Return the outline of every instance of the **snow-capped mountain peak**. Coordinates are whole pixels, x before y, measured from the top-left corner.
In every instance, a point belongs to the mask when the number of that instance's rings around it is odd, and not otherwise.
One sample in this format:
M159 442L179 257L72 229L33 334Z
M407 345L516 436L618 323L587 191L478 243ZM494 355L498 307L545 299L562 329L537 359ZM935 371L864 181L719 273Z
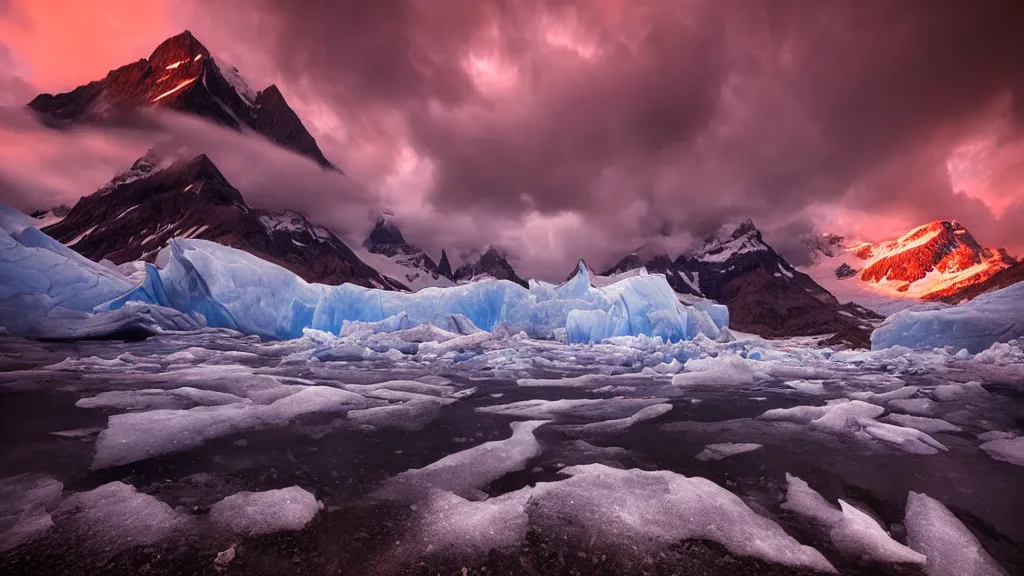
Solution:
M442 250L442 266L438 265L423 249L409 243L394 219L395 214L389 210L384 210L378 217L373 228L363 243L363 259L385 274L399 279L413 291L429 287L442 287L454 285L454 278L446 256Z
M215 56L187 30L162 42L149 57L112 70L103 78L63 94L40 94L27 105L52 120L69 122L80 121L103 121L140 108L156 106L196 115L237 130L249 129L285 148L310 158L325 168L337 170L324 156L315 141L276 87L272 85L259 92L253 90L236 68Z
M829 232L815 234L807 234L800 236L800 241L806 249L811 259L815 261L824 258L834 257L839 255L847 249L845 237Z
M736 255L770 250L768 246L764 241L761 234L752 221L748 219L737 224L724 226L718 233L705 238L703 247L696 252L695 258L704 262L724 262Z
M817 262L807 272L843 297L886 312L913 304L918 300L955 299L956 293L977 285L1017 262L1003 250L983 247L963 225L955 220L937 220L916 227L896 239L876 244L861 243Z
M487 277L513 281L527 288L528 283L520 277L510 262L508 254L505 250L493 245L487 245L482 254L478 251L474 250L463 255L463 263L454 272L453 276L456 281L470 281L475 279Z

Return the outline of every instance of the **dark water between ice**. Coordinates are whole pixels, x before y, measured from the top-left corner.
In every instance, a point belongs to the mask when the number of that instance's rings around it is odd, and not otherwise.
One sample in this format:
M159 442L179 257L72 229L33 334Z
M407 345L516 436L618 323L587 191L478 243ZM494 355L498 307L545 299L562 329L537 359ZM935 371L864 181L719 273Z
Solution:
M49 387L44 376L32 385L0 387L0 478L22 473L46 473L63 482L65 494L89 490L118 479L194 515L204 515L214 502L242 490L259 491L298 485L314 493L326 506L302 531L236 539L196 534L112 554L91 544L87 538L55 528L42 538L0 555L0 574L136 575L141 574L218 574L213 562L216 553L236 543L237 556L223 574L672 574L801 574L805 572L732 555L715 542L688 541L655 555L637 555L593 546L531 529L521 546L464 565L460 558L426 557L411 563L389 557L411 512L409 506L373 501L367 495L389 477L484 442L509 437L512 418L474 411L478 407L522 400L611 397L575 388L521 388L512 380L460 381L458 374L445 373L454 383L478 387L476 394L444 407L437 419L420 432L357 429L336 416L308 416L286 428L239 433L209 441L198 448L108 469L90 471L95 435L64 439L51 433L63 430L103 429L110 411L75 408L75 401L96 391L70 390L66 379ZM951 450L927 457L871 446L819 432L749 420L768 409L823 402L760 385L753 390L700 389L672 399L673 411L614 437L590 441L596 445L626 448L628 455L612 463L620 467L670 471L707 478L741 497L754 511L763 510L800 542L814 546L844 574L924 574L918 566L895 567L851 560L838 554L826 537L778 507L785 493L787 472L802 478L831 501L840 498L867 506L900 541L908 491L923 492L945 504L965 523L1009 574L1024 574L1024 468L994 460L977 448L976 430L932 435ZM548 425L535 432L545 452L520 472L512 472L484 489L495 496L540 482L559 480L562 466L596 461L565 448L575 439ZM765 445L762 449L707 463L693 458L707 443L752 442ZM1018 428L1024 415L1024 399L1013 392L992 387L1000 411L992 419ZM370 370L366 381L388 380L386 371Z

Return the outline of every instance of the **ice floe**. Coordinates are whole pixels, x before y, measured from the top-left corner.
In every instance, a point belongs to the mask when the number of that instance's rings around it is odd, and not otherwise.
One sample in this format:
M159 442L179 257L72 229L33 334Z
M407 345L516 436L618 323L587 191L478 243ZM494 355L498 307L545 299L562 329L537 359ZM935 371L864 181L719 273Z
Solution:
M907 502L905 523L907 530L907 539L910 547L926 556L925 570L929 576L1007 576L1006 572L996 563L971 532L953 513L940 502L924 494L910 492Z
M886 411L884 407L857 400L839 400L830 400L825 406L799 406L791 408L769 410L759 416L761 420L803 423L818 429L863 440L880 440L893 445L907 452L918 454L934 454L947 448L924 432L919 430L881 422L876 419Z
M860 510L840 499L839 503L842 511L842 517L831 529L830 538L838 550L843 554L879 562L925 564L925 556L893 540L885 530L872 518Z
M0 554L44 535L53 525L51 513L59 502L63 489L63 484L50 476L39 474L22 474L0 480Z
M561 427L562 431L572 436L613 435L623 433L637 423L658 418L674 409L671 404L662 403L648 406L625 418L601 421L582 425Z
M286 531L297 531L305 527L322 508L322 504L309 492L297 486L259 492L240 492L227 497L212 506L209 513L209 519L218 527L238 535L258 535Z
M553 419L567 417L590 419L616 419L629 417L638 410L666 402L664 398L612 398L610 399L572 399L550 400L537 399L477 408L476 411L530 419Z
M475 561L485 557L491 550L503 550L517 546L526 535L528 523L526 504L531 495L532 489L528 487L482 501L471 501L447 491L432 490L426 500L418 506L415 518L407 531L407 536L389 557L389 561L396 557L407 560L438 555L455 556L464 561Z
M340 412L366 407L371 401L357 394L328 386L296 386L285 395L264 406L251 401L217 406L201 406L185 410L155 410L114 415L109 418L107 429L102 432L97 441L93 469L121 465L196 447L212 439L243 431L282 426L305 414Z
M374 494L379 497L396 500L415 499L434 489L444 490L463 497L478 497L482 488L510 472L524 469L529 461L541 454L541 447L534 435L534 431L548 421L519 421L511 424L512 436L504 440L487 442L466 450L452 454L422 468L408 470L390 479Z
M709 461L720 460L735 455L756 450L762 447L762 444L750 443L718 443L706 445L702 451L695 456L696 460Z
M881 420L887 423L907 428L912 428L928 434L948 432L959 432L963 429L941 419L903 414L893 413L885 416Z
M740 498L707 479L663 471L621 470L597 464L568 467L562 471L571 477L561 481L536 484L529 502L529 515L540 524L586 543L636 550L654 551L685 539L704 539L718 542L734 554L758 558L773 563L827 572L836 572L831 564L817 551L796 541L774 522L753 512Z
M135 546L153 544L180 532L190 529L192 520L188 514L173 509L167 504L152 496L138 491L132 486L119 481L114 481L89 491L72 494L60 504L53 514L55 524L62 529L70 530L91 544L100 546L112 552L123 550Z
M1010 438L999 438L988 441L982 444L980 448L986 452L992 458L1020 466L1024 466L1024 437L1014 437Z
M810 520L820 529L827 532L833 544L839 552L846 556L877 562L923 564L926 559L923 555L893 540L883 527L869 515L841 499L838 510L804 481L799 478L787 473L787 486L786 499L780 507Z

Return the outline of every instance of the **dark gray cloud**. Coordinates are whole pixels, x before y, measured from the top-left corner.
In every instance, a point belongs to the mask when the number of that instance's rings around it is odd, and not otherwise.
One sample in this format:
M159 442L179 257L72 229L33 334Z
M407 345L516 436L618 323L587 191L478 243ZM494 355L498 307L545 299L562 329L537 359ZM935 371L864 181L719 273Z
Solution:
M1024 233L1008 217L996 218L985 205L953 191L945 168L949 152L969 134L972 123L1000 97L1011 98L1014 134L1024 105L1024 4L1014 1L938 0L927 5L886 0L846 1L679 1L593 2L564 0L333 2L262 1L218 4L227 13L249 7L263 17L239 20L229 33L267 49L277 75L316 94L350 126L396 116L401 129L391 132L432 165L432 175L423 196L423 214L499 213L506 218L574 213L585 219L604 262L656 233L701 237L731 219L751 217L786 248L793 233L829 225L813 221L806 209L811 204L838 204L868 213L898 213L909 222L949 216L975 224L984 240L1024 247ZM490 58L513 76L495 90L474 81L468 57Z
M752 218L782 252L799 259L798 235L814 229L852 231L872 241L933 218L959 218L985 243L1024 251L1024 183L1022 122L1024 112L1024 3L1017 0L903 2L888 0L393 0L377 2L323 0L218 0L172 11L217 54L227 54L258 87L275 81L320 142L328 157L366 185L346 201L333 183L306 181L295 190L284 180L247 176L240 162L236 185L259 202L325 213L337 227L356 220L330 213L361 213L383 203L394 206L409 237L436 252L500 244L520 255L527 274L557 279L581 256L600 268L645 243L678 249L734 220ZM950 160L958 154L967 157L966 168ZM216 137L203 145L223 145Z

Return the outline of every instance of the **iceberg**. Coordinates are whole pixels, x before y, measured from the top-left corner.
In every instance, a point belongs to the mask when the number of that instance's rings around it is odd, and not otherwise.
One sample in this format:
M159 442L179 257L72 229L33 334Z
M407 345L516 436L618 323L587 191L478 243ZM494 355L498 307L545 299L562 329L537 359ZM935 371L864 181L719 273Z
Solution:
M196 321L174 310L138 304L119 311L94 314L94 308L132 289L133 284L116 271L89 260L34 227L35 220L0 202L0 326L13 334L37 338L71 339L123 335L151 334L163 328L177 330L191 329L200 326Z
M964 349L973 354L980 353L998 342L1006 342L1024 336L1024 281L1001 289L987 293L961 305L949 307L939 304L929 304L906 309L889 317L871 336L871 344L873 351L898 345L913 349L927 349L950 346L957 350Z
M228 328L265 338L279 340L299 338L307 328L340 335L350 323L374 323L374 331L395 331L425 324L458 328L463 334L479 329L490 332L503 325L511 332L523 332L535 339L553 339L563 330L569 343L588 343L618 336L657 336L666 341L690 340L700 334L717 339L729 321L725 306L706 304L699 308L680 303L663 275L637 275L603 287L595 287L585 266L581 264L575 276L560 286L533 281L528 289L510 281L489 279L445 288L427 288L414 293L385 291L348 284L333 286L308 283L286 269L242 251L202 240L176 239L169 242L166 265L161 270L149 264L142 284L105 304L102 310L116 310L130 302L168 307L204 320L208 326Z

